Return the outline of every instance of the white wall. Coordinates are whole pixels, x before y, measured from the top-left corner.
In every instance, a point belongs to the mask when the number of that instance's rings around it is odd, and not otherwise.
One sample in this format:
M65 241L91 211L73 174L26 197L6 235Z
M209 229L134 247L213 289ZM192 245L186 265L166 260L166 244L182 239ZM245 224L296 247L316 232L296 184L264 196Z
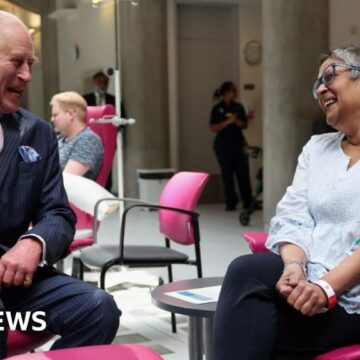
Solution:
M167 0L169 9L168 13L169 35L168 41L169 57L169 63L170 125L171 167L178 167L179 163L179 146L177 130L179 121L177 104L178 94L178 84L176 80L178 64L177 63L176 49L177 35L175 31L177 26L176 21L176 9L178 4L207 5L212 4L225 5L223 4L238 5L239 13L239 44L240 60L239 79L234 79L239 85L239 89L240 101L249 109L253 110L255 114L255 118L251 122L248 129L245 131L245 135L251 145L257 145L262 146L262 87L261 83L262 73L262 69L261 64L257 65L249 65L244 61L243 52L246 43L251 40L261 41L261 1L257 0ZM255 84L255 90L243 90L244 84ZM208 150L208 156L213 158L213 153ZM211 163L211 158L206 162ZM215 173L219 173L218 167Z
M60 91L70 90L74 90L82 93L89 90L90 82L89 80L94 72L106 69L115 65L115 38L113 1L107 1L97 8L93 8L85 3L77 2L78 9L70 11L68 15L60 16L58 20L59 73L60 85ZM79 47L79 58L75 60L75 46ZM113 79L111 79L109 92L114 93Z
M240 27L239 31L240 35L240 51L241 55L240 60L240 99L247 108L254 111L254 119L250 121L248 129L244 131L246 137L250 145L255 146L262 146L262 64L250 65L245 62L243 51L245 46L248 41L258 41L262 46L261 23L261 4L256 2L250 3L244 2L240 2L239 9L239 21ZM244 84L251 84L255 85L254 90L244 90Z
M214 104L212 97L215 89L221 85L225 80L237 81L239 77L238 24L238 16L237 7L232 5L212 6L207 5L181 4L178 8L178 84L179 90L178 94L179 114L178 128L179 148L179 170L206 171L212 173L218 173L219 167L212 149L213 149L214 134L209 131L209 120L211 108Z
M354 45L360 46L360 0L330 0L330 35L329 43L331 48L343 46Z

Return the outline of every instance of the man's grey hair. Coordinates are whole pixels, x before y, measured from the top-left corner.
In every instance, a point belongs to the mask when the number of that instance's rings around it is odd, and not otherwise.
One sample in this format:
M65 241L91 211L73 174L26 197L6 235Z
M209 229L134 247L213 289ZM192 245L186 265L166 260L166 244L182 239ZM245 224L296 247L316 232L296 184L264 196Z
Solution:
M1 10L0 11L0 48L2 48L4 44L5 42L6 44L6 35L11 34L11 29L9 25L13 24L17 24L23 27L26 32L30 32L27 26L16 16L8 12Z
M341 63L344 64L353 66L360 67L360 47L354 46L347 47L341 47L333 49L325 53L320 56L320 65L322 65L326 60L331 59L336 60ZM360 75L360 70L352 70L352 78L357 79Z

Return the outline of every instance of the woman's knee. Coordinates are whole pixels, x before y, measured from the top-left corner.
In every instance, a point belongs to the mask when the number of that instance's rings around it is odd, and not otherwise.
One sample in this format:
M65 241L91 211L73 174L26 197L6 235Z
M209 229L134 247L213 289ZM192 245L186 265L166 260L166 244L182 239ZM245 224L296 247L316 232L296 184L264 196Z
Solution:
M269 273L276 273L275 277L281 272L282 266L282 262L281 258L277 255L272 253L258 253L256 254L252 254L241 256L233 260L231 264L229 265L226 276L235 279L247 278L260 277L263 275L269 275Z

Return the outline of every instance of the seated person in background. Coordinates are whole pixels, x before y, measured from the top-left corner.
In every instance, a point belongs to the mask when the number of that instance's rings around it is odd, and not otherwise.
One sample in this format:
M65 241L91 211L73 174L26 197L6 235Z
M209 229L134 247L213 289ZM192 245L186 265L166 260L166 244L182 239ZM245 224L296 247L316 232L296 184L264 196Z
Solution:
M86 177L91 179L95 179L100 169L104 155L104 151L101 139L87 126L85 121L87 106L85 99L79 94L75 92L70 91L57 94L52 97L50 104L52 107L52 114L51 119L58 134L58 141L60 160L60 164L64 172Z
M248 255L235 259L229 268L224 280L214 320L214 360L311 360L317 355L339 347L360 343L360 181L360 47L351 47L334 49L321 57L318 75L313 87L313 95L326 116L327 123L339 131L313 136L307 143L299 157L293 182L277 206L276 215L271 221L269 235L266 245L271 252Z
M115 96L107 92L109 84L109 78L103 71L99 71L94 74L92 78L94 90L93 91L83 95L84 98L89 106L99 106L107 104L114 105L112 106L116 107L116 101ZM112 173L110 172L107 182L106 186L105 186L108 191L111 191L112 187ZM123 103L121 103L121 116L126 117L125 109ZM126 135L126 128L125 133Z
M94 74L92 80L93 78L94 91L83 95L84 98L89 106L95 106L109 104L115 106L115 96L108 93L107 92L108 87L109 83L109 77L103 72L101 71Z
M83 95L83 96L86 101L88 106L98 106L108 104L115 106L115 96L107 92L109 84L109 78L103 71L99 71L93 75L93 85L94 89L93 91ZM126 117L124 105L125 104L121 103L121 116Z

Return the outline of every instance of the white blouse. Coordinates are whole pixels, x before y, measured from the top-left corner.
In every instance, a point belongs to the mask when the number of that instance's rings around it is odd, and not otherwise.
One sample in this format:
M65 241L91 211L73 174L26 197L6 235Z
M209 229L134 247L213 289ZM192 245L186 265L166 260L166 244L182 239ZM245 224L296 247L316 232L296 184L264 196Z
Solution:
M298 159L298 163L292 185L288 187L286 192L277 207L275 217L271 220L269 235L266 245L272 252L279 253L278 244L287 242L300 246L305 252L308 260L307 266L308 280L312 282L317 280L339 264L345 257L351 254L360 242L360 198L360 160L348 169L350 158L342 151L341 142L346 134L338 132L313 136L305 146ZM338 304L344 308L347 312L360 314L360 283L341 295L338 299Z

